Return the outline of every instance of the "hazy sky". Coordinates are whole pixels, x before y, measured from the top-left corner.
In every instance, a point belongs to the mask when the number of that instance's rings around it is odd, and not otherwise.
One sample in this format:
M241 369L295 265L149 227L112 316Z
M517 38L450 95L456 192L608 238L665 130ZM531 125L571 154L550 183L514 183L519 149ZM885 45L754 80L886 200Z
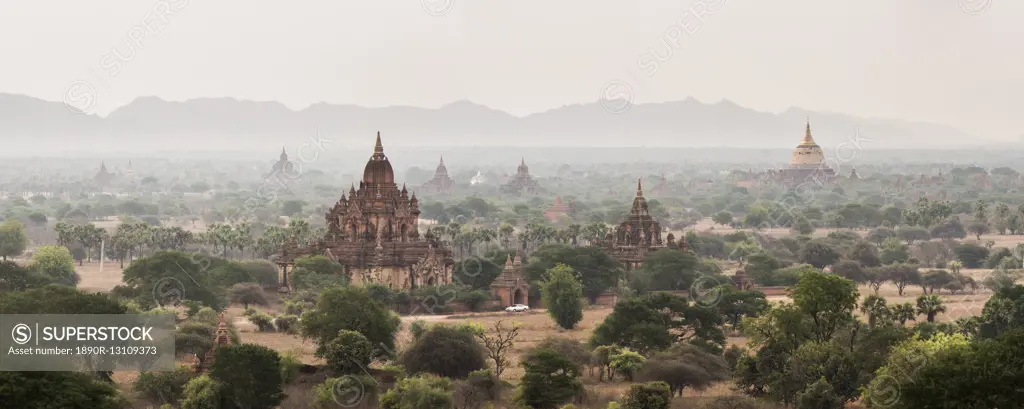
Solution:
M59 102L66 92L82 93L81 79L96 89L95 112L103 115L139 96L155 95L168 100L213 97L280 101L297 110L319 101L369 106L402 105L437 107L463 98L520 115L570 104L596 101L609 81L624 80L637 103L695 98L710 103L724 98L758 110L781 111L791 106L869 116L884 116L947 123L988 139L1011 139L1024 133L1024 0L704 0L543 0L379 0L375 1L321 0L164 0L4 1L0 8L0 92L19 93ZM623 87L607 91L610 97L623 92Z

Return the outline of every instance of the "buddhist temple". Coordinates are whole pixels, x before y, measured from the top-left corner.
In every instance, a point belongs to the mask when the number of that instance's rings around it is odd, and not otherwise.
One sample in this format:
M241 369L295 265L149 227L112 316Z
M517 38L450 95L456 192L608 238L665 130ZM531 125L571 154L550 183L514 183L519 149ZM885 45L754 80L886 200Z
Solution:
M641 182L638 180L637 189L630 213L625 220L618 225L613 232L609 232L604 243L611 255L618 260L630 271L640 267L648 252L667 247L662 240L662 232L660 224L651 217L648 210L648 205L643 193Z
M834 170L828 167L823 150L813 139L808 119L805 130L805 134L799 145L793 151L790 163L787 168L769 171L772 180L788 183L800 183L810 179L819 181L834 178L836 175Z
M223 312L221 312L218 327L214 335L213 343L211 347L207 352L204 359L200 360L197 355L193 358L194 369L196 373L208 373L210 368L214 362L216 349L223 346L230 346L232 343Z
M433 178L424 185L422 189L425 191L443 193L450 191L452 187L454 187L455 183L449 176L442 157L441 157L440 162L435 171Z
M94 180L98 186L103 187L109 186L110 183L115 179L116 175L108 171L106 167L104 162L101 162L101 165L97 173L94 178Z
M420 209L415 193L410 195L404 185L400 190L394 180L394 170L384 152L379 132L373 153L366 165L358 190L353 186L326 214L328 229L323 239L304 247L293 241L286 245L277 261L281 269L279 273L283 291L290 288L290 268L297 257L314 254L322 254L340 263L353 284L371 283L383 285L395 289L408 290L423 286L451 284L451 267L454 263L451 250L445 247L429 230L422 238L418 231Z
M508 183L502 185L501 189L503 193L521 195L532 195L542 193L543 189L539 185L532 177L529 172L529 168L525 163L525 158L517 168L517 174L510 179Z
M736 272L732 278L733 284L737 289L742 291L751 290L755 287L755 283L745 273L744 265L741 260Z
M296 170L294 164L289 159L284 147L282 148L279 159L273 166L270 172L265 177L284 175L294 175Z
M564 218L571 218L572 216L574 206L571 201L568 205L564 204L560 196L556 196L554 204L546 210L544 211L544 215L547 220L552 223L556 223L560 221Z
M529 305L529 286L525 278L522 274L522 264L519 252L517 251L514 259L508 256L503 271L491 284L492 296L500 300L501 307L504 307L517 304Z
M478 185L487 183L487 178L478 170L476 175L471 178L470 184L473 185Z

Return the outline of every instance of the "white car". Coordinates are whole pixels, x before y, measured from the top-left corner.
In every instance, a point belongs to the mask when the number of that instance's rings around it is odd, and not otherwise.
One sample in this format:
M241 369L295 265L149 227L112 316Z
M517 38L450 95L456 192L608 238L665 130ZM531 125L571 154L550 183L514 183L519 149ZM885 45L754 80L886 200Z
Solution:
M525 305L519 304L515 304L517 305L513 305L506 308L505 311L510 312L521 312L528 311L529 307Z

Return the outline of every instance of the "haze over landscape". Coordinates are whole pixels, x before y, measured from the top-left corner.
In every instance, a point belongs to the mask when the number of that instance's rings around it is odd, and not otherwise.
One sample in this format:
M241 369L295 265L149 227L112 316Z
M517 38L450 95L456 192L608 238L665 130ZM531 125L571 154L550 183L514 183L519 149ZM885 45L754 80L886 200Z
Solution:
M284 9L265 1L203 3L183 0L152 4L114 0L49 7L45 1L6 6L0 21L0 34L5 39L32 38L32 43L0 42L6 60L32 63L0 66L0 129L4 134L59 143L63 148L108 151L174 147L221 150L239 146L274 148L280 140L320 129L340 139L357 138L383 129L393 146L503 146L512 137L521 145L789 147L807 116L812 116L823 144L837 143L858 131L877 142L874 148L947 147L1017 141L1024 132L1024 100L1024 58L1019 50L1021 3L993 1L903 2L865 1L852 6L800 0L779 4L742 0L689 3L654 1L625 8L613 1L456 5L452 2L303 2ZM92 116L77 116L60 106L63 102ZM18 142L7 151L40 152ZM33 24L44 15L48 24ZM569 30L560 21L575 21Z

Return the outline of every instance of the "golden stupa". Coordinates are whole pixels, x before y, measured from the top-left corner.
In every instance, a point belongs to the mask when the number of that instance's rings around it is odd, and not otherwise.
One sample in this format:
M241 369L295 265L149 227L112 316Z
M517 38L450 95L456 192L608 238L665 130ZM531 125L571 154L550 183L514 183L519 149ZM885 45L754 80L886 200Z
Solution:
M827 167L824 154L821 148L813 139L808 119L805 130L805 134L800 144L793 151L789 167L791 169L815 169Z

